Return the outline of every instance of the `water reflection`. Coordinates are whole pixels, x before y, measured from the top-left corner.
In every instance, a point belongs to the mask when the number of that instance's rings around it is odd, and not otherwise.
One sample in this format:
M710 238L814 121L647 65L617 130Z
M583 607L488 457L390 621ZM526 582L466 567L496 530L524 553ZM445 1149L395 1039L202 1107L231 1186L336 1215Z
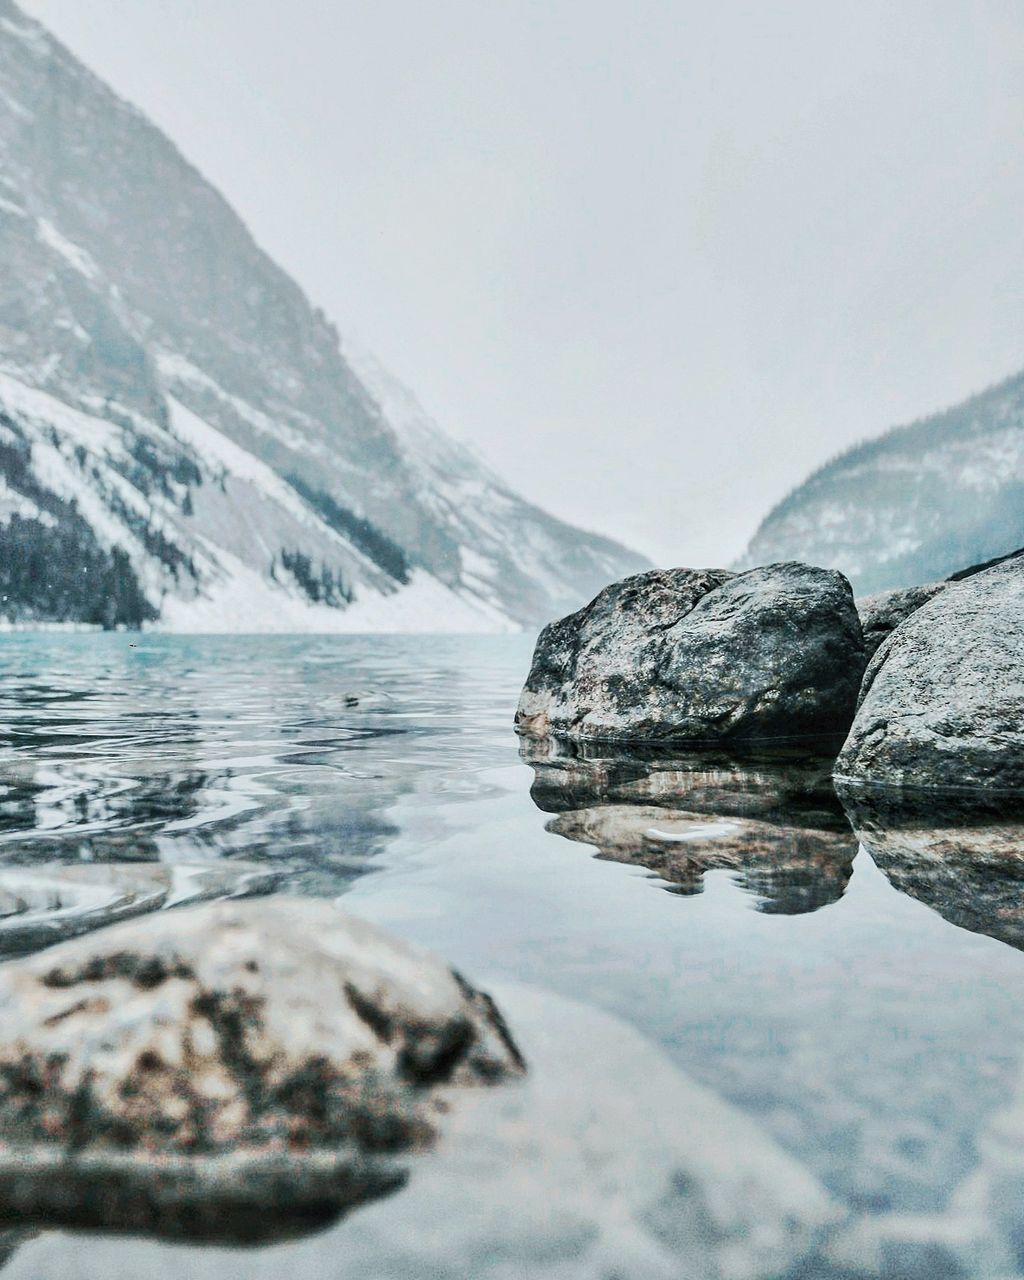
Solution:
M458 640L432 643L430 665L410 663L408 642L374 639L258 638L89 637L27 636L3 638L0 692L0 955L137 912L175 904L215 883L220 893L254 892L273 882L292 891L334 896L371 868L397 832L390 811L424 775L451 767L450 741L460 737L460 759L474 750L483 769L494 746L473 740L492 724L494 663L485 640L468 662ZM183 897L183 876L195 891Z
M524 740L521 751L535 773L531 795L538 807L555 815L547 825L550 832L596 847L600 858L642 866L664 881L673 892L687 896L701 892L706 871L732 871L737 884L756 898L758 910L775 914L802 914L838 901L849 882L857 844L830 781L830 760L793 752L740 757L719 752L671 753Z
M276 719L273 697L258 709L213 689L204 713L187 703L173 709L125 706L124 691L114 689L105 701L83 688L79 699L70 698L66 687L55 686L49 699L37 684L23 703L16 685L2 699L6 723L0 731L0 863L26 865L44 861L132 862L235 857L269 862L307 878L310 890L330 892L358 873L358 863L376 855L393 829L380 813L401 792L401 780L348 768L349 758L396 731L379 726L345 723L353 717L342 696L322 716ZM134 689L135 698L156 698L159 690Z
M0 958L31 952L90 930L153 910L211 899L271 892L278 882L274 873L250 864L231 863L223 867L215 865L132 865L52 864L36 868L0 867Z
M11 1229L7 1230L0 1230L0 1269L4 1268L5 1264L10 1260L22 1244L36 1237L37 1233L30 1229Z
M915 792L857 787L846 784L839 791L856 834L894 888L930 906L952 924L999 940L1024 951L1024 797L961 793Z
M518 765L508 718L529 659L529 641L274 638L255 641L141 637L137 651L116 637L8 639L0 647L0 955L51 941L57 926L101 923L113 911L169 908L213 873L275 876L282 890L347 894L354 911L449 957L473 977L546 988L628 1021L686 1072L752 1116L855 1213L940 1213L971 1168L989 1116L1012 1096L1024 1046L1018 832L1005 807L937 820L933 798L919 811L846 801L867 850L849 876L855 838L830 783L830 761L794 754L735 758L523 745L528 770ZM199 1274L182 1253L68 1237L28 1241L5 1276ZM326 1237L316 1259L270 1251L261 1265L324 1279L344 1265L346 1237ZM443 1254L434 1268L469 1275L475 1259ZM255 1255L231 1255L232 1276L251 1276ZM686 898L656 891L633 867L647 870ZM447 1224L460 1227L458 1200L449 1195ZM405 1192L388 1202L387 1214L402 1214ZM225 1253L202 1265L224 1275ZM615 1092L642 1074L623 1069ZM483 1220L464 1208L461 1226ZM218 892L247 891L226 879ZM344 1230L364 1230L361 1213Z

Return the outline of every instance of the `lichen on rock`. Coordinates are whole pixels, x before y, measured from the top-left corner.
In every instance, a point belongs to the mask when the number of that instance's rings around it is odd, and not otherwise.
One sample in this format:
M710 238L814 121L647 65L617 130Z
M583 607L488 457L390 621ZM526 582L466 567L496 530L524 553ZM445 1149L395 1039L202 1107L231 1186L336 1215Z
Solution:
M548 625L540 634L516 717L519 732L533 736L554 735L583 740L727 743L777 741L815 736L842 738L851 723L865 660L862 631L849 583L839 572L788 562L734 574L724 570L672 569L640 574L608 586L584 609Z

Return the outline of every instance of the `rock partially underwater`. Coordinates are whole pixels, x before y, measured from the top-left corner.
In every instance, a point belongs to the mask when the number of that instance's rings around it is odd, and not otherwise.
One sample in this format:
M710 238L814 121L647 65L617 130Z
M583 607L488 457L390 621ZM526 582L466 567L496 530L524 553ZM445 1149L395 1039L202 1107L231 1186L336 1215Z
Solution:
M792 749L736 752L721 748L696 750L626 744L581 743L551 738L539 739L521 738L520 755L535 773L530 796L541 811L554 813L601 804L655 805L842 831L848 826L831 779L832 758Z
M401 1193L363 1208L327 1232L270 1250L244 1253L219 1249L191 1250L132 1241L46 1237L26 1245L11 1265L10 1280L106 1280L117 1273L144 1276L149 1280L278 1280L283 1275L330 1277L334 1280L685 1280L776 1280L817 1275L814 1262L844 1216L815 1177L767 1136L759 1124L682 1073L628 1024L570 1001L511 984L496 990L530 1061L530 1074L515 1088L468 1091L447 1118L435 1148L416 1168Z
M524 1065L494 1005L443 963L320 901L280 898L265 901L224 902L122 924L0 969L0 1136L0 1217L15 1222L152 1232L160 1235L247 1240L271 1237L328 1221L349 1207L400 1186L406 1170L396 1157L431 1145L457 1087L498 1082L520 1076Z
M865 660L861 627L848 582L840 573L788 562L736 574L721 570L674 569L637 575L607 587L585 608L547 626L540 634L515 721L521 733L539 737L550 734L581 740L729 743L843 735L851 723Z
M950 585L908 616L879 647L865 673L858 713L836 765L836 777L908 786L977 787L1008 791L1024 790L1024 558L1016 556Z

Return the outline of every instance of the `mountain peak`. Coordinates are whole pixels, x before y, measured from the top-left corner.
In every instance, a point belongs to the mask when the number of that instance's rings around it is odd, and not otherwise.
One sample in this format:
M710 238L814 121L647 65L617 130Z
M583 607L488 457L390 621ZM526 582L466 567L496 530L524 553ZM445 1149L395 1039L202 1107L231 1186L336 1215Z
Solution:
M26 547L61 566L48 596L34 598L30 582L3 581L8 616L222 629L530 626L579 605L607 581L643 566L640 558L609 541L572 529L521 500L366 360L356 369L345 359L336 329L253 239L239 216L160 131L120 99L8 0L0 0L0 240L6 267L0 283L0 551ZM85 559L125 585L116 607L88 598L78 567ZM25 57L25 47L59 52L58 57Z
M859 592L866 593L942 579L966 565L989 560L1024 542L1024 375L1022 371L960 404L857 445L818 469L770 512L758 529L742 561L743 567L775 560L800 559L844 570Z

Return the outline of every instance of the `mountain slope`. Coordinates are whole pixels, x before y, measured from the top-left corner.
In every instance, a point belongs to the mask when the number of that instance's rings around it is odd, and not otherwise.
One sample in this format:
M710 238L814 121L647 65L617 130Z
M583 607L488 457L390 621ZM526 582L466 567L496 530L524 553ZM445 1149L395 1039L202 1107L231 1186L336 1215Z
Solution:
M764 520L743 557L742 566L798 558L844 571L858 592L866 593L943 578L964 566L998 556L1024 543L1024 371L953 408L854 447L820 469L787 496Z
M9 0L0 0L0 472L0 619L71 619L108 625L149 623L177 629L473 629L535 624L579 605L610 579L642 567L642 560L615 544L571 528L528 505L432 423L411 397L374 369L362 378L344 357L336 330L258 246L227 203L136 110L125 104ZM51 567L41 580L26 571L26 561Z

